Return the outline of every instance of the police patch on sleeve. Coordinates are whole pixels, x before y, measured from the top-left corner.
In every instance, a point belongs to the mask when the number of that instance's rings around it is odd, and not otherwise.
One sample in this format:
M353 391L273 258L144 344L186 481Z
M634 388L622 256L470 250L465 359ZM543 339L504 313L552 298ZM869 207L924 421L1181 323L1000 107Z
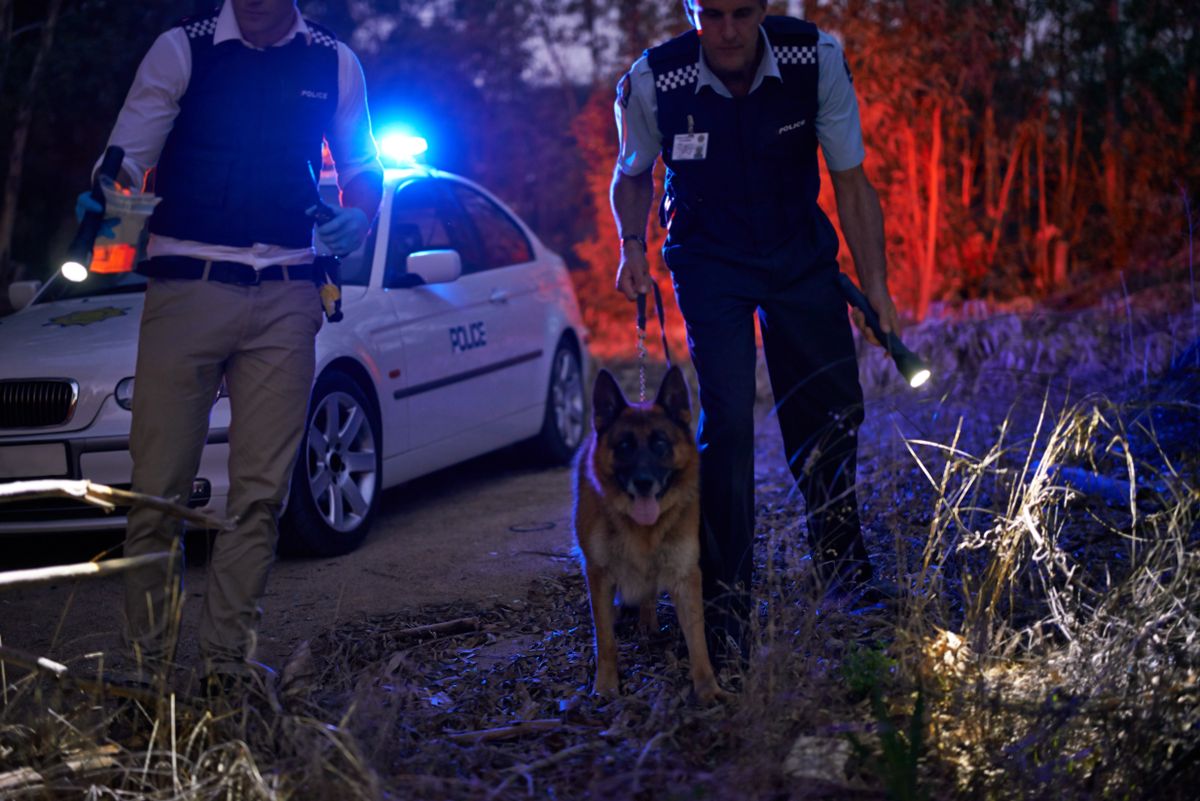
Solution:
M619 101L623 108L628 108L630 103L632 86L631 73L627 72L618 83L617 92Z

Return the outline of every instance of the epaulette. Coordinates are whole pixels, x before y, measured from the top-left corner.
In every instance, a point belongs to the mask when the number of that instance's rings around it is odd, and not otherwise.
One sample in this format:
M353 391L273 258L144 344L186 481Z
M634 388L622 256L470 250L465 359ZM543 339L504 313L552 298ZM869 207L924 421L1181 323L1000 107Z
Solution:
M331 30L306 18L303 20L308 27L312 38L312 42L336 50L337 48L337 37Z
M219 8L206 14L200 15L195 15L183 18L176 22L175 26L183 28L188 38L193 39L212 37L215 33L219 12Z
M654 77L657 91L661 93L695 84L698 80L700 51L699 37L695 30L691 30L662 44L647 50L645 54Z
M782 16L768 16L764 21L763 26L772 47L776 60L780 67L800 65L817 65L817 46L819 39L819 31L816 25L808 21Z

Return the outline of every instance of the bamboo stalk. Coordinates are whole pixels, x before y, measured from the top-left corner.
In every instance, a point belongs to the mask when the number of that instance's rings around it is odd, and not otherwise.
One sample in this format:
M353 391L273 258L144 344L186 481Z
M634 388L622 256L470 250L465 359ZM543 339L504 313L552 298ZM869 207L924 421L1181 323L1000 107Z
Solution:
M167 552L159 552L150 554L100 561L3 572L0 572L0 590L13 589L24 586L65 579L106 576L127 571L139 567L169 560L172 555Z
M63 497L76 499L112 511L118 506L142 506L168 513L183 520L210 529L230 531L236 526L233 521L214 517L203 512L166 499L142 493L119 489L85 480L46 479L0 484L0 503L48 497Z

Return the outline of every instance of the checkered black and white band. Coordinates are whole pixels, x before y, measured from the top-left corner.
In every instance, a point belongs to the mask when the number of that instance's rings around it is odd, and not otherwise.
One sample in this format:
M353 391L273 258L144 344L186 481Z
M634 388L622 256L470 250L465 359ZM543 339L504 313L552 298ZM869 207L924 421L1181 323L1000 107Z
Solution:
M193 39L214 36L217 25L217 17L214 16L192 22L183 27L189 39Z
M695 63L655 76L655 84L658 91L664 92L697 83L699 75L699 64Z
M337 42L335 38L331 36L326 32L310 26L310 30L313 42L336 50L337 46Z
M816 46L780 46L773 48L774 54L778 63L782 65L790 65L817 64L817 51Z

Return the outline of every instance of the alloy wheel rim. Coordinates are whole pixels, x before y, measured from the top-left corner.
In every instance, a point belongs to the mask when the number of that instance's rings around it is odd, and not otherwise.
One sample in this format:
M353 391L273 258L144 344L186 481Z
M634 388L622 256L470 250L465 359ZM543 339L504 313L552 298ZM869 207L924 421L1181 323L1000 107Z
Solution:
M366 410L353 396L343 392L333 392L323 398L312 414L308 429L306 452L307 475L312 498L319 515L330 528L342 533L352 532L362 525L370 511L378 485L375 436Z
M560 352L552 374L552 401L555 424L560 438L569 448L573 449L582 441L584 426L584 396L581 372L572 354L565 350Z

